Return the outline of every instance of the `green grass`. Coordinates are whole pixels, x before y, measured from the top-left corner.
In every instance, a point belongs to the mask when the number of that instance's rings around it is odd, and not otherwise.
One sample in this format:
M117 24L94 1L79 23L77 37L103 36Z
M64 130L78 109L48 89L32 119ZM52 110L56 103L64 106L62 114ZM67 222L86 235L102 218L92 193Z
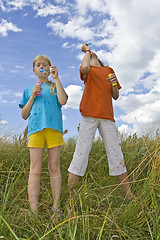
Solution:
M153 139L149 134L138 138L136 134L127 138L122 140L122 148L132 187L135 197L132 201L126 200L122 189L116 177L109 176L106 154L103 142L99 139L94 142L92 148L89 158L89 163L86 175L77 185L75 198L72 202L68 200L68 189L67 184L68 178L68 174L67 170L72 158L75 147L75 139L68 139L66 143L62 148L61 157L61 166L63 183L62 190L61 206L63 211L63 217L56 225L51 219L52 196L50 186L50 182L47 163L47 150L44 154L43 169L41 177L41 187L39 204L38 208L39 212L38 216L33 215L30 210L27 195L27 185L29 169L29 152L25 141L22 137L15 139L10 143L3 139L0 139L0 233L0 239L44 239L85 240L116 239L147 240L152 239L156 240L160 239L160 141L160 135L158 129L156 135Z

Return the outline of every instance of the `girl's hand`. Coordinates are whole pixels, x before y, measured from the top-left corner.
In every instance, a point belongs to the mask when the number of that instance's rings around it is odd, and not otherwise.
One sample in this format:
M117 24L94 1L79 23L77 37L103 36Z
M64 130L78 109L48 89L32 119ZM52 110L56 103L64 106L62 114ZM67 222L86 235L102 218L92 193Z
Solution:
M84 44L83 44L81 48L82 52L86 52L86 50L90 50L90 48L88 44L86 43Z
M108 74L111 76L108 76L107 80L113 85L111 86L116 86L117 85L117 81L118 81L116 76L115 73L111 73L112 74Z
M32 96L35 100L36 96L36 92L41 92L42 90L41 85L35 85L33 88L32 92Z
M58 79L58 71L56 67L57 66L51 66L50 68L50 72L54 80Z
M117 85L117 83L118 81L116 76L115 73L111 73L111 75L110 73L107 79L112 85L113 88L111 89L113 89L112 94L113 99L116 100L119 98L119 91Z

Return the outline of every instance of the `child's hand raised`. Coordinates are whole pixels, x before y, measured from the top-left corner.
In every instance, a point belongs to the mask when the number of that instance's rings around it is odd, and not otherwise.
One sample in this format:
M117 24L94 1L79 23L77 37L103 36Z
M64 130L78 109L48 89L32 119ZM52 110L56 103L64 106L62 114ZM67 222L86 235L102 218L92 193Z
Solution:
M51 66L50 68L50 72L54 80L58 79L58 71L56 67L57 66Z
M86 52L86 50L90 50L90 48L88 44L86 43L84 44L83 44L81 48L82 52Z

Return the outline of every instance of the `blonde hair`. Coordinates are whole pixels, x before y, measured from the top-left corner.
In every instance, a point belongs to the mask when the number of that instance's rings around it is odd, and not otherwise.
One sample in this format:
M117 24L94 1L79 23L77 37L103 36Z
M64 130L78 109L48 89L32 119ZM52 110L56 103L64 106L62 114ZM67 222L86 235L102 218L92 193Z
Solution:
M33 67L34 69L37 60L42 59L46 60L48 63L50 67L52 65L50 60L47 56L43 55L39 55L35 57L33 61ZM55 83L51 82L53 81L48 81L50 89L50 92L53 96L55 93Z

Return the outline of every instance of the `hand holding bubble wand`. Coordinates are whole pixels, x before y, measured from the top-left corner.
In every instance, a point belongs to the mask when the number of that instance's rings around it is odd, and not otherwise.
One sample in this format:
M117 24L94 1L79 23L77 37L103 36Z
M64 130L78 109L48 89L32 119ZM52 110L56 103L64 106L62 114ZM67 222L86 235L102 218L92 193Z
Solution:
M40 68L39 71L42 75L48 79L49 73L50 75L50 69L44 69ZM36 92L36 96L40 96L41 94L41 92ZM41 85L41 82L39 81L35 84L37 85Z
M84 43L81 48L82 52L86 52L84 53L88 52L86 51L90 52L91 55L90 46L92 44L88 43Z
M109 80L113 87L116 86L117 86L117 79L115 73L112 73L108 74L108 76L107 80Z

